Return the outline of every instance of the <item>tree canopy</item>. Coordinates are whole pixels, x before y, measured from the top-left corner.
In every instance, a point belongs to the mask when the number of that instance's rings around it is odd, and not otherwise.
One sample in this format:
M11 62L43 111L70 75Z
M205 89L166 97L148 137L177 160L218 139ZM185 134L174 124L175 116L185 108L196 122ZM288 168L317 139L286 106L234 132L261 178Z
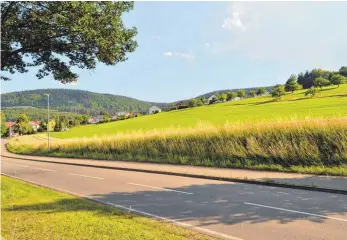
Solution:
M65 83L76 81L79 76L72 71L72 67L95 69L97 61L109 65L114 65L127 59L127 53L133 52L138 45L133 39L137 32L135 27L129 29L124 26L122 19L122 14L133 9L133 2L95 1L97 2L70 1L28 2L22 1L16 2L1 2L1 47L2 51L1 58L1 70L13 74L17 72L22 73L27 72L29 67L40 67L36 75L39 79L52 74L55 80ZM11 80L7 76L0 76L4 80Z
M287 81L285 85L285 90L288 92L293 92L302 88L302 87L297 81L297 77L293 74L292 74Z
M273 98L274 96L277 99L281 98L284 94L285 96L285 87L283 85L277 84L274 88L271 93Z
M257 89L256 88L256 93L258 96L262 95L266 93L266 89L262 87Z
M332 84L340 86L339 85L346 82L346 77L342 76L344 75L337 74L333 74L335 75L332 75L330 80Z
M345 77L347 77L347 66L342 66L339 70L339 74L340 74Z
M247 95L246 94L245 90L243 90L241 89L237 91L237 95L239 98L243 98Z
M314 86L316 87L320 87L322 89L323 86L326 86L330 85L330 81L328 79L321 77L319 77L315 79L314 82Z

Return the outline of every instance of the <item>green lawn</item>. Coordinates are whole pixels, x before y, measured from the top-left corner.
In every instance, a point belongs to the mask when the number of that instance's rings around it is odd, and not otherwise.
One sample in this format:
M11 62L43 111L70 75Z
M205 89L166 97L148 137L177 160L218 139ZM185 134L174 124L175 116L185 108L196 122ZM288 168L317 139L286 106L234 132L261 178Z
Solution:
M52 133L52 137L63 138L88 137L106 135L113 135L120 132L125 132L141 130L145 131L157 128L179 127L193 127L200 123L204 124L221 125L227 122L246 122L269 121L276 119L298 118L311 117L322 117L327 118L335 116L347 116L347 84L343 84L338 88L334 86L324 88L313 98L303 96L306 90L289 93L279 101L273 101L273 97L267 96L248 98L243 100L193 108L160 113L161 114L142 116L138 118L104 124L82 126L71 129L69 132Z
M120 240L125 239L129 240L138 239L210 239L204 235L165 223L127 213L111 207L102 205L48 189L29 184L9 177L1 176L1 219L1 235L5 240L18 239L28 240L39 239L114 239Z

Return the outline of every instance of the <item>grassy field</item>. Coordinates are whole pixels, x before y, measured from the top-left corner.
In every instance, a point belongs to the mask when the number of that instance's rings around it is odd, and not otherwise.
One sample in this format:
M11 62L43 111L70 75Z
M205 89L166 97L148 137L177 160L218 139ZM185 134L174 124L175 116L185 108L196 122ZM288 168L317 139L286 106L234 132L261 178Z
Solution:
M8 146L9 150L20 154L39 155L45 155L63 157L86 158L163 163L193 165L216 167L243 168L264 170L285 171L305 173L324 174L347 176L347 118L331 118L329 119L313 119L305 121L293 121L271 123L247 124L227 124L222 127L206 126L188 129L175 129L132 134L121 134L111 137L60 140L53 142L49 151L47 149L47 143L43 142L36 144L23 144L23 142L13 142Z
M341 116L347 116L347 84L343 84L338 88L334 86L324 88L316 96L312 98L304 96L305 90L289 93L279 101L273 101L273 98L269 96L264 96L206 106L160 113L160 114L142 116L138 118L104 124L83 126L74 128L67 132L56 133L52 133L52 136L58 138L75 138L99 136L111 136L120 133L136 131L148 131L154 129L195 127L199 124L218 126L225 124L227 122L247 122L252 123L260 121L287 120L293 118L299 119L320 117L325 118Z
M165 223L127 213L117 209L74 197L69 195L33 185L14 179L3 176L1 178L1 198L2 202L1 207L1 234L4 239L9 240L26 239L24 240L45 239L125 239L134 239L210 239L204 235Z

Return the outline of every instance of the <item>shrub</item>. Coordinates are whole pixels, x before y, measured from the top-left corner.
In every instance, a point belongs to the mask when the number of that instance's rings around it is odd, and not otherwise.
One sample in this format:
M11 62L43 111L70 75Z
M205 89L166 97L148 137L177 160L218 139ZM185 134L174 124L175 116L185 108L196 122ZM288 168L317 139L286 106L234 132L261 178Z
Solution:
M273 98L274 96L276 99L280 99L284 94L285 96L285 87L282 85L279 84L275 86L271 93Z
M318 91L313 85L310 89L305 92L305 96L311 95L312 97L315 96Z

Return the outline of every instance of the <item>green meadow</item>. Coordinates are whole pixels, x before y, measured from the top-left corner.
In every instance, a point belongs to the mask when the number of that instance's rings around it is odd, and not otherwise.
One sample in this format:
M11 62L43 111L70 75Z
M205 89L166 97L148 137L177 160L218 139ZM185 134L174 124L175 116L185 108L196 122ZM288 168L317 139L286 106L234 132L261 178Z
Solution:
M278 101L269 96L264 96L217 104L144 116L136 118L104 124L91 125L70 129L72 131L52 134L55 138L49 151L46 142L33 141L26 144L22 141L13 141L7 146L10 151L22 154L80 158L132 161L206 166L213 167L238 168L333 175L347 176L347 84L338 87L325 87L314 97L304 97L304 90L288 94Z
M58 138L75 138L99 136L111 136L116 134L137 131L146 131L155 129L195 127L200 124L205 125L220 126L228 122L249 123L279 121L283 121L291 119L320 118L326 118L343 116L347 116L347 84L343 84L338 88L335 86L324 87L315 97L306 97L304 94L305 90L297 91L293 93L288 93L281 99L276 101L270 96L263 96L205 106L193 108L172 111L125 120L102 124L81 126L74 128L67 132L58 132L52 133L52 136Z

